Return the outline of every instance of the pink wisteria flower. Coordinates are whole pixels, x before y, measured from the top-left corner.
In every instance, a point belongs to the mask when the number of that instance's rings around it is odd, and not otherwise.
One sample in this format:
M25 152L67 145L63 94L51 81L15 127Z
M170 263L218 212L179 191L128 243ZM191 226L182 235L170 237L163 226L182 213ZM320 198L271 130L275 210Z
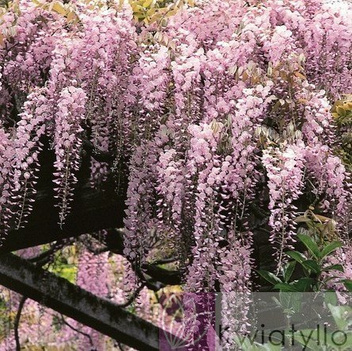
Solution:
M239 292L245 299L251 287L252 253L255 237L266 239L267 226L279 269L285 261L285 251L294 244L297 231L294 222L299 206L315 205L322 213L338 222L338 233L342 236L349 232L351 192L349 167L341 158L335 121L331 114L332 105L345 94L351 94L352 8L348 1L298 0L237 1L223 0L202 0L151 23L135 20L129 1L92 3L78 0L62 4L65 14L55 10L54 4L20 0L1 10L0 37L0 238L24 225L36 200L42 148L54 157L54 190L58 219L63 229L74 200L80 170L90 164L85 186L93 186L109 197L111 188L124 200L124 254L134 267L143 267L157 247L163 256L174 257L183 276L184 289L189 292L207 292L224 291L232 298ZM223 302L225 323L232 324L231 309L242 308L244 321L238 328L245 330L245 308L231 299ZM84 254L81 259L93 262L97 258ZM148 295L144 290L141 299L148 307ZM103 285L95 293L105 295L107 286ZM228 333L226 347L230 349L234 346ZM138 308L147 317L142 302ZM343 260L349 260L349 254L344 253Z

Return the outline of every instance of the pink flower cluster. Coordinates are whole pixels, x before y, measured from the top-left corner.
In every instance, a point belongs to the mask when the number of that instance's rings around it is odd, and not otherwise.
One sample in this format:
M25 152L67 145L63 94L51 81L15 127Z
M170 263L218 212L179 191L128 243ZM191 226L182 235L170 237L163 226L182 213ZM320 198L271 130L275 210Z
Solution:
M336 270L331 271L323 274L323 278L327 278L327 288L332 289L339 291L347 291L342 281L346 279L348 280L352 280L352 251L351 242L348 240L344 247L337 249L332 256L330 256L326 263L326 267L333 265L342 265L343 269L343 272Z
M70 202L72 201L73 187L77 180L74 172L79 170L81 140L80 135L83 131L81 124L85 118L85 106L87 97L83 89L72 86L62 90L59 101L58 101L60 108L57 112L55 118L55 130L54 139L56 160L54 164L56 171L53 175L57 178L54 181L57 186L55 189L57 198L59 199L59 206L60 210L59 214L60 224L63 224L70 207Z
M154 209L156 200L154 194L154 188L156 172L156 166L157 160L156 156L158 148L153 143L149 142L136 148L130 162L130 177L128 186L126 203L127 207L126 211L124 238L124 254L135 262L139 264L146 258L143 252L147 252L154 240L153 235L157 226L157 221L154 214Z
M165 206L171 213L168 215L170 223L174 223L174 230L180 230L179 226L181 223L182 208L184 195L185 178L184 171L184 166L182 160L177 160L177 152L173 149L169 149L160 155L158 165L158 179L163 180L157 188L158 193L163 197L159 201L158 207L160 208L160 218L164 220L167 218L165 212Z
M295 242L294 221L296 208L293 203L302 193L304 182L304 151L304 146L302 142L296 145L288 145L282 150L275 148L269 148L263 152L262 161L267 173L269 193L270 197L269 208L271 212L269 223L272 229L272 233L270 239L273 244L278 244L278 268L281 268L284 260L283 249L292 248L291 244Z
M8 225L8 220L9 220L7 212L7 204L10 198L10 190L9 177L11 170L12 149L11 146L10 137L4 129L0 127L0 165L1 163L0 172L0 221L1 225L0 229L3 234Z
M164 45L158 48L148 47L148 51L143 52L139 60L139 66L135 67L134 70L133 75L136 80L135 84L136 86L136 93L139 92L139 103L141 104L141 108L151 112L155 110L162 111L168 89L169 81L169 76L167 73L170 63L169 54L167 49ZM143 115L143 110L139 112Z
M225 349L232 349L234 346L234 337L241 334L246 333L249 323L247 314L250 302L250 279L252 262L250 257L251 253L251 249L252 233L246 233L246 239L233 240L236 236L235 233L230 233L229 237L233 239L231 250L225 250L222 254L221 267L222 273L220 279L222 286L222 328L223 332L222 341L222 347Z
M318 147L307 147L305 152L307 163L307 168L315 185L314 193L323 195L322 206L325 210L332 213L335 217L341 221L350 216L349 209L349 205L351 196L350 189L345 185L349 183L349 177L345 167L339 157L329 154L326 147L316 148ZM342 232L345 231L341 227Z
M295 203L305 198L316 198L324 214L340 220L350 215L348 204L352 195L346 168L335 152L336 142L334 121L330 113L332 103L344 93L351 93L352 5L342 0L333 4L319 0L301 0L235 1L209 0L199 1L195 7L185 8L162 24L136 25L132 20L132 12L127 2L120 8L117 4L97 6L79 1L69 4L79 18L77 22L68 22L66 17L26 0L20 0L20 12L13 6L1 17L0 30L4 38L0 46L1 67L0 84L0 211L1 225L7 227L20 226L30 209L30 199L34 196L39 154L44 134L52 145L56 156L55 178L61 224L69 211L81 158L81 144L83 136L95 146L116 156L112 168L103 162L92 161L92 181L104 181L109 171L126 178L125 255L138 264L147 259L149 249L161 238L179 254L180 264L187 271L186 288L191 291L223 289L228 292L247 291L250 266L252 205L267 206L270 212L271 240L276 247L280 266L285 259L284 252L294 241L295 230L293 219L296 214ZM348 231L341 220L340 232Z

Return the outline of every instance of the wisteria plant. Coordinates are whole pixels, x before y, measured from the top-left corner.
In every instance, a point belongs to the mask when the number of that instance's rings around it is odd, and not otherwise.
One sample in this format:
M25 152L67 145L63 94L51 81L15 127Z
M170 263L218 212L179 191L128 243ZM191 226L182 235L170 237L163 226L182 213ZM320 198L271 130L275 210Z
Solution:
M92 145L95 152L110 154L114 162L108 163L93 156L90 160L90 184L97 187L111 176L117 180L116 191L125 196L124 237L124 256L137 268L147 263L158 242L158 251L176 258L182 277L184 291L238 293L245 297L256 287L252 283L255 270L263 268L254 259L254 247L259 237L272 249L271 270L279 273L290 259L298 239L296 218L313 205L316 214L336 221L336 236L343 246L333 253L344 258L338 262L349 272L351 217L350 153L352 58L352 4L346 1L300 0L235 1L227 0L202 0L173 4L154 2L101 1L72 0L68 2L31 0L15 0L0 8L0 235L3 241L9 232L25 226L36 200L38 177L43 166L39 159L44 149L54 155L52 180L58 221L63 228L72 206L80 168L86 154L85 145ZM224 347L231 348L231 333L237 328L246 328L246 322L240 324L228 313L236 302L223 300ZM160 13L150 21L144 19L155 13ZM244 321L247 308L242 308ZM168 10L156 10L164 5ZM311 263L306 269L315 270Z

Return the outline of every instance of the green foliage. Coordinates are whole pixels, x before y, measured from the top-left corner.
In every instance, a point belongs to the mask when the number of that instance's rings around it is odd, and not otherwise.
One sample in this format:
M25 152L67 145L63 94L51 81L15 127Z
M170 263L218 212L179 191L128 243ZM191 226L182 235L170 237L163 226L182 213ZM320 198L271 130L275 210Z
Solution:
M135 20L146 23L161 22L165 19L177 13L180 9L186 5L190 6L194 6L194 0L175 0L177 1L169 0L129 0L130 4L132 8Z
M334 230L334 225L329 224L329 219L313 214L311 210L297 219L297 223L305 223L308 228L305 234L298 234L297 238L304 248L302 252L296 250L285 253L291 259L283 268L281 273L277 275L266 271L258 271L261 277L273 285L274 289L279 290L279 298L274 297L276 304L283 312L289 325L293 317L301 314L303 309L301 293L306 292L313 292L326 291L328 282L332 280L344 284L347 291L352 292L352 281L334 276L334 272L343 272L343 266L339 264L328 265L329 258L338 248L342 247L342 242L337 240L331 241L327 240L335 237ZM325 345L318 349L329 351L336 350L352 350L352 333L351 329L352 321L352 308L348 306L338 306L338 300L335 293L326 292L325 301L322 306L323 316L332 318L332 326L336 326L337 329L324 330L324 332L313 329L302 329L290 339L290 333L285 334L291 343L295 342L301 344L304 350L317 350L318 345ZM316 318L322 318L318 312ZM257 350L250 347L248 350ZM299 277L292 278L295 274Z
M273 286L273 288L282 292L298 292L321 291L327 288L327 283L334 279L342 283L348 291L352 291L352 281L348 280L342 280L332 274L337 271L343 272L343 267L339 264L328 265L329 257L339 248L343 246L342 242L337 240L329 241L336 237L334 231L336 226L331 219L314 214L312 210L308 210L303 216L297 217L296 222L306 224L309 230L304 230L305 234L297 234L298 241L303 244L304 252L296 251L289 251L285 253L291 260L286 264L278 275L261 269L257 273ZM301 276L291 279L295 271Z
M352 308L349 306L337 306L334 304L327 303L328 310L329 310L333 319L333 325L323 330L313 329L306 329L302 330L298 333L295 333L294 340L302 345L305 350L323 350L327 351L340 350L352 350L352 332L350 328L352 324ZM322 345L319 348L318 345Z
M182 8L186 6L194 7L194 0L129 0L132 10L134 19L139 22L142 22L146 24L154 23L161 23L169 17L177 13ZM40 0L31 0L39 7L54 12L66 18L68 23L74 23L79 22L79 17L72 4L59 1L48 2ZM107 4L105 1L91 1L87 0L86 2L92 7L96 7L100 8ZM8 4L8 1L0 0L0 7L2 3ZM116 5L121 7L123 5L123 1ZM112 4L108 4L108 6L117 6Z
M65 250L57 252L53 261L49 267L49 271L50 271L56 274L74 284L76 280L77 270L78 270L76 262L77 254L75 246L65 248Z
M0 7L3 8L7 8L9 5L9 0L0 0Z

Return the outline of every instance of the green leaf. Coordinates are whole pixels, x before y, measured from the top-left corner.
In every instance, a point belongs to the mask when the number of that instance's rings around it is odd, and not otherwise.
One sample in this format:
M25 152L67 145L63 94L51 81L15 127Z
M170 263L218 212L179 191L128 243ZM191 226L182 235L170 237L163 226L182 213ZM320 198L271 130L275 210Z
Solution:
M344 245L342 243L338 241L333 241L335 242L332 242L325 247L320 254L320 258L324 258L325 257L334 251L338 248Z
M343 267L341 264L333 264L335 265L331 265L323 269L323 271L324 271L328 272L326 271L336 270L342 272L344 272L344 268Z
M279 283L275 285L274 288L280 290L282 292L299 292L299 290L293 285L285 283Z
M288 292L280 291L279 295L280 301L279 303L281 308L287 311L290 311L290 314L293 314L299 312L301 308L303 293L294 291L295 292Z
M294 335L294 339L290 338L303 346L302 350L307 350L307 349L315 351L318 350L351 350L352 342L352 334L348 331L344 331L344 333L338 333L335 335L329 332L325 333L321 329L319 333L318 333L317 329L305 329L297 331ZM336 347L338 342L339 346L337 349ZM317 345L321 345L320 347Z
M340 330L344 330L347 331L352 323L351 317L352 315L352 308L349 306L334 306L328 303L328 307L332 315L337 326Z
M313 350L317 350L317 345L321 344L317 342L318 338L318 334L317 329L305 329L301 330L297 331L299 332L294 333L294 339L291 339L298 342L302 345L304 346L303 350L307 350L308 349Z
M152 4L153 0L148 0L144 1L144 2L142 6L145 8L147 8Z
M324 293L324 295L325 303L328 304L328 303L334 306L338 304L338 299L337 295L335 291L328 291Z
M335 341L332 346L332 350L335 346L336 348L336 342L340 344L342 344L339 348L339 350L349 351L352 350L352 333L349 331L345 331L345 334L339 333L338 337L336 338L336 335L334 341ZM337 338L340 337L340 340Z
M300 263L302 263L302 262L307 260L306 256L301 253L297 251L289 251L285 253L291 258Z
M270 283L274 285L278 283L282 283L281 278L280 280L277 276L270 272L262 270L257 270L258 274Z
M352 292L352 280L343 280L343 283L348 291L351 292Z
M306 247L310 252L316 259L320 258L320 251L317 245L312 239L310 236L302 234L298 234L297 236L299 239Z
M281 351L282 349L283 348L279 345L275 345L270 343L259 344L261 343L256 343L257 346L258 344L258 350L269 351Z
M315 280L311 278L302 278L293 284L294 286L297 290L295 291L305 292L309 291L314 283L315 283Z
M321 268L317 262L313 260L305 260L307 261L303 261L302 264L304 267L305 268L312 271L314 273L320 274L319 273L321 272Z
M292 261L288 263L287 263L283 270L283 274L284 280L287 284L288 283L294 271L296 265L296 261Z

